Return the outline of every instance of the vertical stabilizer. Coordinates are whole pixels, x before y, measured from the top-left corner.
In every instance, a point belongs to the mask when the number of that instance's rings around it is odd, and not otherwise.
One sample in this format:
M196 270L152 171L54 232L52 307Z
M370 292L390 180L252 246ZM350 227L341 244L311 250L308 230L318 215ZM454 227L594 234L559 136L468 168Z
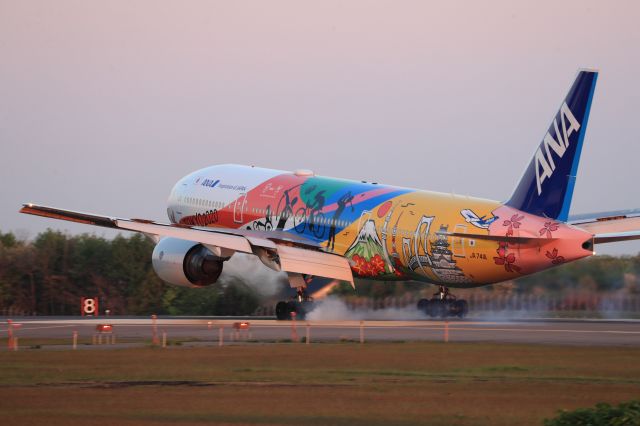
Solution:
M563 221L567 220L577 174L579 161L598 73L590 70L582 70L578 74L573 84L523 175L512 196L505 204L518 209L533 214Z

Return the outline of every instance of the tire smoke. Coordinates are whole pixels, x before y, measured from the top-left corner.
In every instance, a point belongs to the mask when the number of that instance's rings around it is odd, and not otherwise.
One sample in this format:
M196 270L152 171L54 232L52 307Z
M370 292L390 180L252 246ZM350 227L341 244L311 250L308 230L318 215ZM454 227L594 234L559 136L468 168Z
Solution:
M413 306L408 306L404 308L385 308L381 309L361 308L350 309L346 303L340 299L334 296L329 296L323 300L317 302L313 310L307 314L306 319L313 321L342 320L418 320L427 318L426 315L420 312Z
M288 281L286 273L282 272L277 272L264 265L256 256L242 253L235 253L228 261L224 263L223 271L218 282L223 285L227 285L233 282L241 282L255 292L261 297L266 298L272 297L282 292L288 287Z

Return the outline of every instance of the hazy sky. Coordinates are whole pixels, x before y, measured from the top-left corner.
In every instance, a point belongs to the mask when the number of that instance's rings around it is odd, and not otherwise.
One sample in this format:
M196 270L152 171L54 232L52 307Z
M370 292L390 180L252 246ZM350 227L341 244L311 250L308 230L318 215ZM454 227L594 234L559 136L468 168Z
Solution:
M202 166L232 162L284 169L310 168L321 174L505 200L509 196L580 67L589 67L601 70L591 114L571 213L640 207L639 127L640 123L640 2L564 1L503 2L317 1L14 1L0 0L0 229L31 237L47 227L112 236L105 230L17 214L20 204L28 201L91 212L166 220L165 205L170 188L180 177ZM633 253L640 251L640 244L624 244L598 252Z

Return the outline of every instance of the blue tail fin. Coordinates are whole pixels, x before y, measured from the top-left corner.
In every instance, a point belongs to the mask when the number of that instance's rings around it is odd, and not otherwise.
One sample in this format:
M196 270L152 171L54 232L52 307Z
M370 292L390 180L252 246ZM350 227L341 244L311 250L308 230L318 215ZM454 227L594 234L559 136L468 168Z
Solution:
M573 85L567 95L514 192L506 204L510 206L535 215L547 217L563 221L567 220L576 178L580 156L597 78L597 71L579 71Z

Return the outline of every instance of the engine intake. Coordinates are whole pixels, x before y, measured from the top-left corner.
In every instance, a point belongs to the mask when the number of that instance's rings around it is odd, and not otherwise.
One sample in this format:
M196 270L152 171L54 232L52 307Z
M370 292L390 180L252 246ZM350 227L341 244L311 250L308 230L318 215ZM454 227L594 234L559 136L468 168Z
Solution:
M206 247L196 242L171 238L162 238L154 249L152 257L153 268L158 276L163 280L175 285L191 287L202 287L214 284L218 279L223 269L223 262L228 259L216 256Z
M215 256L204 246L198 244L190 249L185 256L183 265L185 277L194 285L199 286L206 286L215 283L221 274L223 267L223 260Z

